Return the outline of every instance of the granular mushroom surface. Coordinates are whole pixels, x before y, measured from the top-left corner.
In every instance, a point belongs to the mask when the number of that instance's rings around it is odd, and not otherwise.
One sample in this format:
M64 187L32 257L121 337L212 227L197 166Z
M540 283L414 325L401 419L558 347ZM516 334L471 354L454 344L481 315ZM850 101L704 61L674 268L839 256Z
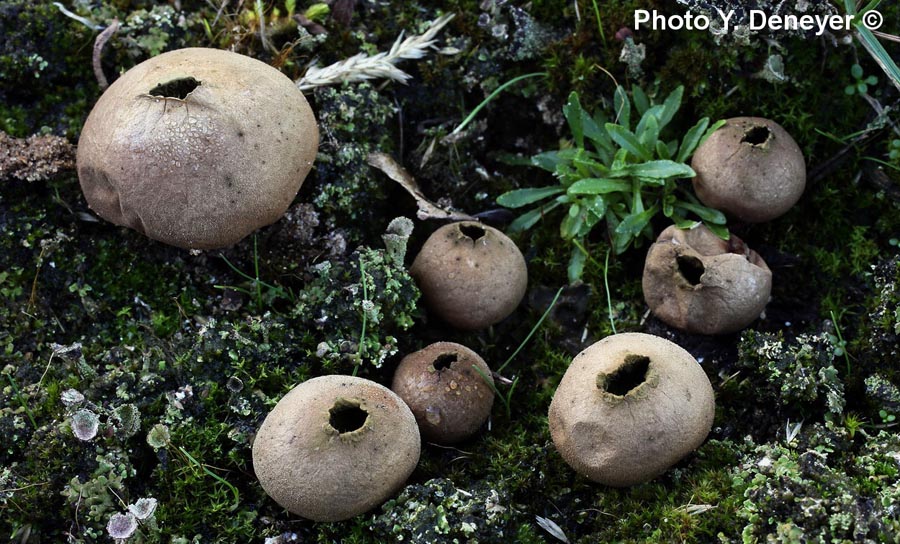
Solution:
M643 294L648 305L655 316L671 326L693 333L708 334L725 334L741 330L759 317L764 310L770 296L772 285L772 273L762 258L733 233L728 241L722 240L704 225L688 230L680 229L673 225L663 231L647 253L642 281Z
M428 309L455 328L466 330L476 330L495 324L510 315L522 300L527 287L527 268L524 258L514 242L497 229L474 221L463 221L442 226L430 236L417 256L410 271L421 289Z
M489 417L494 398L493 381L490 368L478 354L463 345L451 342L437 342L404 357L395 372L391 387L412 409L424 439L441 444L451 444L461 441L475 433Z
M802 151L787 131L773 120L756 117L729 118L723 127L716 131L695 151L691 165L697 174L692 183L698 197L705 205L718 209L746 222L761 222L771 220L784 214L798 201L804 192L806 181L806 166Z
M417 465L420 453L420 437L414 416L404 402L390 390L372 381L350 376L328 375L306 381L292 389L275 407L265 419L253 442L253 464L256 475L267 494L279 504L293 513L315 521L340 521L368 511L386 500L401 487Z
M624 333L607 337L584 350L575 357L562 379L551 403L549 414L549 427L554 444L562 457L575 471L598 483L618 487L633 485L653 479L703 443L712 425L715 409L712 387L702 368L686 350L668 340L642 333Z
M318 146L318 130L311 108L295 85L276 69L249 57L216 49L190 48L164 53L139 64L117 79L102 95L86 120L77 149L77 170L82 189L90 207L103 218L169 244L189 249L210 249L230 246L255 230L279 219L293 200L312 165Z

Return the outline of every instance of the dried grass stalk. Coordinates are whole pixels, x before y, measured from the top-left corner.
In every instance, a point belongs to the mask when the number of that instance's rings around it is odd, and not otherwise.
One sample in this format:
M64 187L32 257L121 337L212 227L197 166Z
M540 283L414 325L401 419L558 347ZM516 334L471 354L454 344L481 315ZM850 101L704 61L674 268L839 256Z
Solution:
M451 13L444 15L433 21L425 33L404 39L402 32L388 52L382 52L372 56L361 53L323 68L311 65L304 76L296 82L301 91L306 91L321 86L385 78L405 83L411 76L395 66L398 62L408 59L418 59L424 57L433 45L437 34L455 15Z

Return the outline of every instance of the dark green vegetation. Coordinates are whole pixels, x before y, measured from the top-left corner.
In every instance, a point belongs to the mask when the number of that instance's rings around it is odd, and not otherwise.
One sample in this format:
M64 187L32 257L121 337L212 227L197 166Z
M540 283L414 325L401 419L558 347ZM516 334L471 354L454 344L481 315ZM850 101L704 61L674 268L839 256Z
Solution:
M271 63L296 79L314 56L323 66L357 53L389 50L400 31L419 32L442 11L458 15L442 32L440 46L458 49L400 65L414 77L408 85L354 84L318 90L310 95L323 131L319 161L285 219L226 251L192 254L152 242L135 233L92 220L72 171L45 181L0 180L0 538L20 542L108 542L107 523L143 498L158 501L129 542L382 542L402 535L405 542L553 542L534 516L551 520L573 542L894 541L900 538L900 468L897 419L900 415L900 257L900 164L890 127L898 114L877 115L871 104L895 105L899 93L862 47L816 37L751 35L719 41L706 32L641 32L619 41L636 8L670 10L672 2L591 0L575 2L536 0L524 8L489 1L359 2L352 14L294 5L326 30L298 27L284 3L261 2L269 23L264 46L252 1L218 12L201 0L159 5L142 1L67 2L68 9L97 24L123 23L102 56L107 78L158 52L190 45L229 47ZM364 161L373 149L396 156L432 199L503 220L494 199L508 190L553 185L548 173L511 163L572 144L562 111L570 92L576 91L585 110L612 116L615 85L604 69L627 89L640 84L658 103L683 84L682 109L670 125L673 137L685 134L697 119L750 115L771 117L791 132L807 156L811 180L795 209L771 224L728 226L762 255L774 272L774 291L765 316L744 333L715 339L681 334L648 317L640 290L643 249L615 254L601 228L585 237L584 285L568 287L531 343L502 372L518 380L507 411L497 402L489 429L455 449L427 446L409 486L381 510L340 523L314 524L291 517L265 496L251 472L250 440L265 414L294 383L328 372L351 372L386 383L400 356L437 340L457 341L474 349L495 369L517 348L566 279L571 245L559 236L559 217L539 222L516 240L529 262L530 296L514 316L486 331L466 335L446 330L418 308L416 290L400 261L407 243L399 229L381 239L393 217L416 215L410 198ZM622 491L593 485L566 467L550 443L545 411L570 358L588 343L612 332L610 313L618 331L646 331L671 337L700 359L714 386L718 407L711 438L694 454L653 482ZM74 140L99 91L90 66L94 32L47 2L7 0L0 7L0 128L18 138L44 130ZM525 79L496 97L464 131L448 135L489 92L518 75L546 71L547 77ZM416 221L405 263L436 225ZM884 2L885 32L900 33L900 7ZM844 88L857 82L856 64L879 81L849 96ZM667 225L661 216L652 221L656 232ZM900 46L884 42L896 59Z

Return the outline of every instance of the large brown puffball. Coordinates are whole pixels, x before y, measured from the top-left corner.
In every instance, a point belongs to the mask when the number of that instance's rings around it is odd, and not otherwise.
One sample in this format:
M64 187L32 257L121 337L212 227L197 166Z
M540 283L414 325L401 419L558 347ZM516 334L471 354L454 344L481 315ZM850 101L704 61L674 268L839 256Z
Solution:
M806 184L806 167L802 152L792 137L777 123L768 119L756 117L738 117L727 120L726 124L715 132L695 151L691 165L697 174L693 181L694 189L698 197L705 205L718 209L746 222L762 222L776 218L788 211L801 197Z
M618 487L634 485L654 478L702 444L712 425L715 407L712 387L702 368L688 352L668 340L642 333L625 333L607 337L589 347L576 356L560 382L549 409L549 423L552 440L563 459L577 472L598 483Z
M723 240L703 225L685 231L672 225L664 230L649 250L645 262L642 283L644 297L653 314L667 324L691 333L708 334L721 334L735 332L747 326L761 315L769 299L772 285L772 274L764 260L733 233L728 241Z
M404 357L398 366L393 377L391 389L405 401L412 411L419 425L420 431L425 439L438 444L452 444L465 439L477 432L490 415L494 399L493 382L490 369L479 355L465 346L451 342L437 342Z
M312 165L318 148L318 130L313 113L301 92L291 80L267 64L239 54L214 49L190 48L163 53L137 65L116 80L101 96L84 125L77 149L77 171L86 200L95 212L108 221L137 230L151 238L182 248L210 249L231 246L256 229L279 220L292 201Z
M403 485L418 463L420 452L420 437L414 416L402 399L385 387L372 381L350 376L330 375L307 380L291 390L266 417L256 436L252 449L254 471L266 493L280 505L295 514L316 521L339 521L363 513L384 502Z
M443 226L431 235L415 259L410 271L421 290L428 309L453 327L465 330L481 329L501 321L514 311L524 296L527 286L527 270L524 258L514 242L498 230L474 221L463 221Z

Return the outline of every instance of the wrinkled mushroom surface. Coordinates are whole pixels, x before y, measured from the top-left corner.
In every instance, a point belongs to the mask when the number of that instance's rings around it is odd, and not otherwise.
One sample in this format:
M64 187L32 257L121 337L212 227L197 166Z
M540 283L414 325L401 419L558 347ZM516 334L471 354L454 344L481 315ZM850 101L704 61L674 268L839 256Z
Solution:
M802 152L792 137L778 124L768 119L756 117L738 117L727 120L726 124L715 132L695 151L691 165L697 174L693 181L696 194L705 205L721 210L743 221L760 222L771 220L785 213L798 201L804 191L806 180L806 167Z
M391 387L409 406L418 422L421 434L427 440L440 444L450 444L458 442L474 434L489 417L494 398L491 370L479 355L465 346L450 342L437 342L404 357L395 372Z
M525 293L527 285L527 270L525 260L514 242L497 229L474 221L463 221L443 226L431 235L416 258L410 270L422 292L426 304L429 310L452 326L464 330L475 330L487 327L504 319L515 310Z
M649 250L646 258L642 282L644 297L653 314L667 324L691 333L708 334L724 334L740 330L759 317L765 308L771 292L772 274L764 261L756 252L751 250L733 233L727 242L718 237L703 224L693 229L684 230L671 226L664 230Z
M702 368L690 354L679 346L662 338L641 333L624 333L608 337L590 346L575 357L562 379L550 405L549 422L552 439L561 456L577 472L596 482L617 487L634 485L654 478L703 443L712 425L715 407L712 387Z
M161 54L135 66L119 78L101 96L84 125L77 149L77 171L85 197L92 210L109 221L137 230L151 238L183 248L209 249L230 246L256 229L278 220L290 205L312 165L318 146L318 129L308 102L289 78L264 63L239 54L214 49L188 48Z
M331 375L311 379L295 387L270 412L257 433L252 450L254 470L263 488L270 497L287 510L314 521L338 521L361 514L382 503L401 487L417 465L420 453L420 436L415 419L406 404L393 392L377 383L357 377Z

